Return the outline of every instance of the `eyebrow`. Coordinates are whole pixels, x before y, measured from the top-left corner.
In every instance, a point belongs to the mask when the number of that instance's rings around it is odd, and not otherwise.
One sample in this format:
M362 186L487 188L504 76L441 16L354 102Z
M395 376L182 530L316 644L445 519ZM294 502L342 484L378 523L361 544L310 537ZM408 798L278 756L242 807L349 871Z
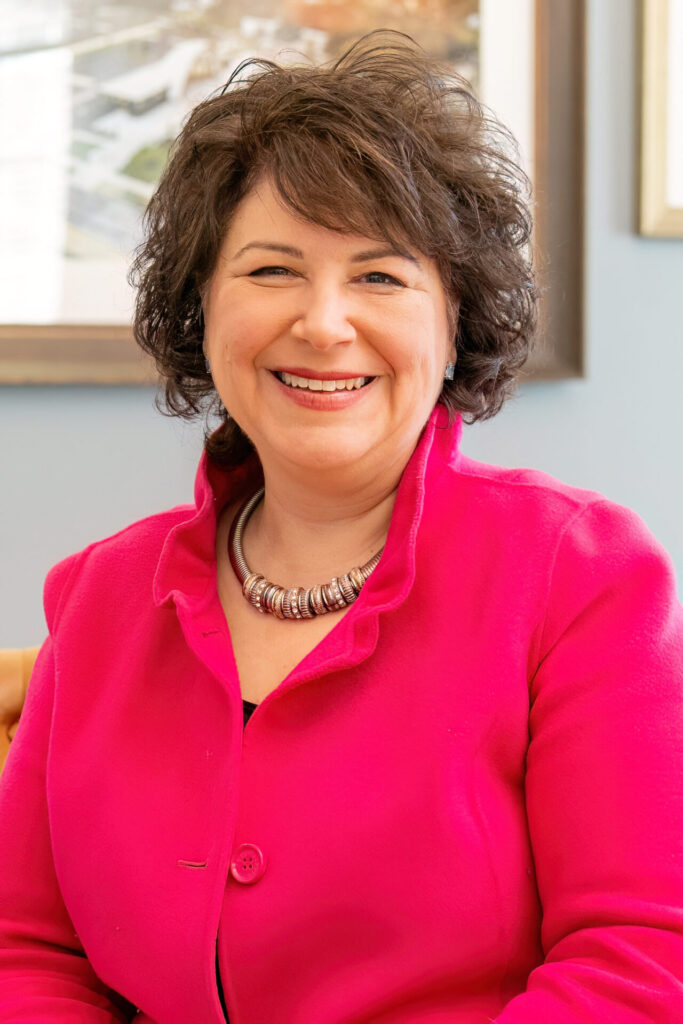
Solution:
M390 246L383 246L356 253L351 258L351 263L359 263L389 257L397 257L407 260L420 267L420 261L410 253L397 250ZM303 251L291 246L263 241L253 241L242 247L231 259L236 259L240 257L246 252L252 249L258 249L285 254L297 259L304 259Z

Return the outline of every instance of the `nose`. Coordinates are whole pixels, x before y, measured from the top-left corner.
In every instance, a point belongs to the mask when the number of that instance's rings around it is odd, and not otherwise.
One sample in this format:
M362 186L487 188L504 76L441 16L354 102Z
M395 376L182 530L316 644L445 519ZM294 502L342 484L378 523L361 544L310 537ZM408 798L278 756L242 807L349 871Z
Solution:
M350 318L350 302L339 287L331 284L317 286L310 284L302 298L302 304L298 312L298 316L292 326L292 333L295 338L305 341L316 349L324 350L335 345L352 342L356 337L356 331Z

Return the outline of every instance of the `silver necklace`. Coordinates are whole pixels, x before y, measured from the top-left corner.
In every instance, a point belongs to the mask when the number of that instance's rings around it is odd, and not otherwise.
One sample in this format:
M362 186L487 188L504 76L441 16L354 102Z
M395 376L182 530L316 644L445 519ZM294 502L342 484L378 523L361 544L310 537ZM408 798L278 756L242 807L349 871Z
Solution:
M384 547L362 566L356 567L324 584L317 584L310 588L296 587L286 588L269 581L261 574L253 572L247 564L242 547L243 531L254 510L263 497L266 488L262 488L247 500L234 518L228 542L228 550L231 564L241 584L244 596L259 612L271 614L280 619L308 619L345 608L355 602L364 584L379 563Z

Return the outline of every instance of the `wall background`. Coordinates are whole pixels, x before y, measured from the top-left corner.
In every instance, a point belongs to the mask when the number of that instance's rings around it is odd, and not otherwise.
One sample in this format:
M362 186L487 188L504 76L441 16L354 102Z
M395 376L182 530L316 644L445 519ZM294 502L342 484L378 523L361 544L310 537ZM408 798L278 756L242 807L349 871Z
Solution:
M683 241L643 239L635 234L637 181L638 57L637 0L587 0L586 307L587 380L525 385L496 419L465 429L464 450L471 456L502 465L536 467L578 486L592 488L636 510L673 556L680 583L683 578L683 321ZM166 419L155 412L151 390L127 388L35 388L0 388L0 646L27 646L41 642L45 632L41 601L43 577L55 560L148 514L191 499L195 468L201 447L201 428Z

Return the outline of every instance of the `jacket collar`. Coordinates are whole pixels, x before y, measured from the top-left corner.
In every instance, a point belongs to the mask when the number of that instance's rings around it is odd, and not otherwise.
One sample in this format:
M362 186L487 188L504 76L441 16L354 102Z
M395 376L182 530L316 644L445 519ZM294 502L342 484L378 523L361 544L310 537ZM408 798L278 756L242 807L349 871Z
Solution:
M225 505L251 493L263 482L260 465L254 453L241 467L227 471L212 463L204 452L200 460L195 482L195 506L186 506L187 515L170 529L165 539L153 582L153 598L157 607L172 602L187 609L199 610L215 599L217 589L215 547L217 520ZM438 404L433 411L401 478L385 548L379 565L366 584L354 608L357 618L390 610L405 599L414 582L416 538L423 513L426 489L445 466L458 462L462 423L460 415L449 426L447 409Z

